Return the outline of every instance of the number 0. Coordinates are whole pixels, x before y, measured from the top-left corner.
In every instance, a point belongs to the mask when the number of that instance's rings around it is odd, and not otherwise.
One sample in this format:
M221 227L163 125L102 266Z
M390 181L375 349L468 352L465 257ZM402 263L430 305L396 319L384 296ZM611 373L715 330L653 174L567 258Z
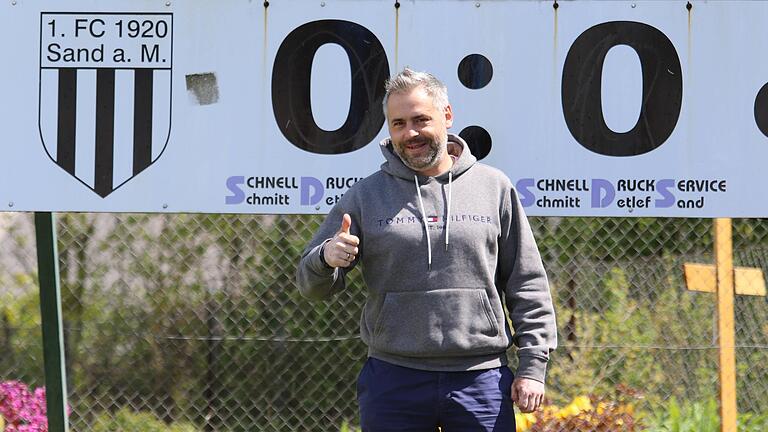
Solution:
M390 73L387 58L382 45L375 35L366 28L353 22L338 20L319 20L302 25L291 32L281 44L276 55L272 75L272 99L273 111L279 128L285 137L295 146L309 152L321 154L343 154L362 148L373 140L385 122L381 106L384 94L384 83ZM312 65L315 54L320 47L329 43L339 44L348 55L352 78L349 110L344 124L335 131L322 130L315 122L312 114L310 89Z
M573 137L588 150L605 156L635 156L650 152L664 143L671 135L677 123L681 109L683 85L680 61L672 42L658 29L640 22L617 21L599 24L583 32L572 45L565 60L562 82L562 105L566 123ZM616 45L628 45L637 52L642 68L642 103L638 121L629 132L617 133L608 128L602 112L601 84L604 61L609 50Z

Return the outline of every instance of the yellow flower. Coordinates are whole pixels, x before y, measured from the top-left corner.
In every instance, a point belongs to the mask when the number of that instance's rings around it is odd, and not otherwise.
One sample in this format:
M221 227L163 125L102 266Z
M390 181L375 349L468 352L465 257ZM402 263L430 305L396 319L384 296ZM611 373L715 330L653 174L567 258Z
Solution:
M632 416L634 415L634 410L633 405L629 404L625 405L623 405L619 407L618 412Z
M586 396L578 396L567 406L562 409L557 413L556 417L562 419L569 417L577 416L583 412L590 411L593 409L590 399Z
M581 411L585 411L592 410L593 408L590 401L589 397L585 396L579 396L573 399L572 405L574 405L580 409Z
M536 419L534 413L520 414L516 413L515 416L516 428L516 432L525 432L535 423Z
M542 410L542 414L544 418L548 418L555 417L560 409L556 406L552 405L547 405L549 406L545 406Z
M576 416L580 413L580 409L575 405L573 404L569 404L569 405L560 410L557 415L558 418L563 419L570 417Z

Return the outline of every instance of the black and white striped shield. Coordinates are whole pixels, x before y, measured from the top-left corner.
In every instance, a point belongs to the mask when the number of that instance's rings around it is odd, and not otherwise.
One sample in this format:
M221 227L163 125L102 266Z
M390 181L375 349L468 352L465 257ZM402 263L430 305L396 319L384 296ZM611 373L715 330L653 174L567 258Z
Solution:
M41 55L39 121L42 142L49 157L58 165L100 196L104 198L157 161L165 149L170 135L172 72L170 58L159 61L159 45L140 46L134 49L137 59L147 53L157 57L138 65L125 55L124 42L115 34L106 44L91 36L97 43L84 44L89 32L98 35L113 24L129 21L119 13L108 17L102 15L87 15L80 18L60 15L41 19ZM44 35L54 22L63 30L51 31L51 37ZM73 38L77 25L85 29L79 39ZM124 56L122 62L115 60L120 50ZM80 44L68 48L67 42Z

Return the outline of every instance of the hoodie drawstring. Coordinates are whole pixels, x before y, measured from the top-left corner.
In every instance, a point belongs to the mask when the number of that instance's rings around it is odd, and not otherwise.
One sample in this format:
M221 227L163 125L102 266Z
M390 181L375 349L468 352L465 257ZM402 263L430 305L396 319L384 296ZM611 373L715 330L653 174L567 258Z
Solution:
M452 182L452 173L450 170L449 173L448 190L447 213L445 233L445 250L448 251L449 239L449 228L451 217L451 204Z
M428 267L431 271L432 254L431 256L431 242L427 217L424 206L418 178L415 174L414 178L416 186L420 209L421 213L427 240L428 252ZM451 215L452 182L452 172L449 171L448 184L448 189L447 210L445 230L445 249L448 250L449 242L449 231Z
M429 234L429 230L427 218L420 190L420 186L418 180L418 176L414 176L417 191L422 218L424 225L427 240L428 250L428 268L431 269L431 263L432 259L431 252L431 243Z

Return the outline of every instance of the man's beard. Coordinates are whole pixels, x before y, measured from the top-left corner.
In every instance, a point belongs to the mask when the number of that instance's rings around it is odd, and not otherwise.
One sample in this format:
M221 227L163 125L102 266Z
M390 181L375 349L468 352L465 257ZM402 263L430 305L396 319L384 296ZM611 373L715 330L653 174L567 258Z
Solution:
M401 145L394 145L393 147L396 153L407 167L415 171L420 171L432 168L439 164L447 146L447 136L444 140L438 141L423 138L419 138L407 141ZM428 149L426 154L419 156L408 156L404 150L407 145L416 142L422 142L426 141Z

